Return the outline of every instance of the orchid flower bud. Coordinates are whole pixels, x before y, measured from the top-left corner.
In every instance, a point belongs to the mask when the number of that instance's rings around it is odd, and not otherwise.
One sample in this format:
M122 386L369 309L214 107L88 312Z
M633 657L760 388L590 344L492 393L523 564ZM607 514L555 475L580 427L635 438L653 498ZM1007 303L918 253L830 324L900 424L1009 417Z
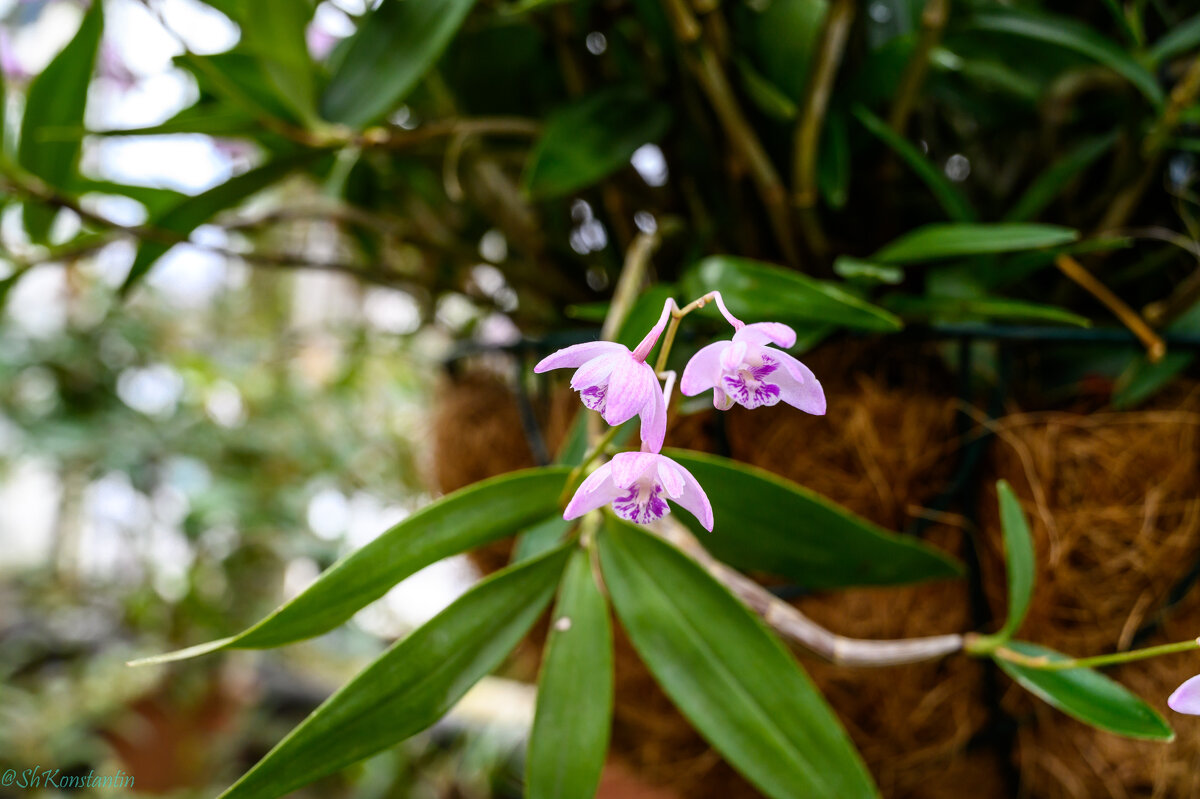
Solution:
M1187 680L1174 691L1168 699L1167 704L1173 710L1180 713L1194 715L1200 715L1200 674Z

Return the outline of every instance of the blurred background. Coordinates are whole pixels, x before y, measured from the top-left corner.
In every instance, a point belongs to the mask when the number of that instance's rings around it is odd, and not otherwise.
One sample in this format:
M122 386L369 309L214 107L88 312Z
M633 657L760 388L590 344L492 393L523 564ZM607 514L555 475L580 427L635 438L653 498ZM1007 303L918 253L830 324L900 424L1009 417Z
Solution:
M1200 399L1193 362L1200 335L1197 157L1200 149L1200 15L1188 0L1112 0L1091 4L960 0L455 0L424 30L406 16L421 0L0 0L0 65L4 79L0 226L0 765L133 774L139 794L213 797L367 661L508 559L508 545L437 564L407 580L333 634L288 648L129 670L125 660L237 633L298 592L323 569L443 492L554 456L578 404L564 385L529 375L540 354L596 335L630 247L651 248L655 283L634 317L727 283L694 265L717 252L778 264L821 292L877 305L880 313L849 321L811 307L780 307L831 399L824 421L779 408L755 417L684 401L673 416L670 442L733 456L790 477L888 528L917 534L968 559L971 578L951 584L818 595L780 590L839 633L884 637L986 628L1004 608L992 479L1006 476L1032 508L1043 570L1026 637L1079 654L1195 635L1200 546ZM963 660L862 674L807 661L888 796L1189 796L1200 790L1200 738L1183 724L1172 748L1115 740L1016 698L987 666ZM540 648L535 639L432 731L295 794L316 797L517 797ZM613 754L602 796L754 796L673 711L621 642ZM954 252L917 267L871 255L908 230L939 222L1049 222L1067 232L1057 245L1020 252ZM1143 666L1120 677L1157 705L1195 666ZM718 326L696 317L675 348L679 366Z

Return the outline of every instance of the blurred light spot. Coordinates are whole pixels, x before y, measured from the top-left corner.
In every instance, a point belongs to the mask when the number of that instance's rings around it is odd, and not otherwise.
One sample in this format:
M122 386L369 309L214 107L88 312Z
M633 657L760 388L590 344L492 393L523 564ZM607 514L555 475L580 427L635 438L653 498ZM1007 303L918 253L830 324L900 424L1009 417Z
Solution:
M343 9L333 2L323 2L318 5L314 15L314 23L319 25L329 33L340 38L348 37L356 32L356 27L353 21Z
M216 423L227 428L237 427L245 421L245 411L241 395L236 386L227 380L221 380L214 384L208 391L205 402L205 409L208 416Z
M63 208L56 214L48 237L51 244L57 246L64 244L74 238L81 231L82 225L79 216L70 209Z
M109 79L97 78L90 88L91 99L86 108L85 122L89 129L109 131L143 127L162 123L182 110L194 104L199 98L199 92L194 78L181 69L169 69L163 72L142 78L131 86L121 85Z
M40 73L76 33L83 16L83 8L73 3L49 3L44 6L41 13L31 21L12 30L12 59L23 73L33 75Z
M98 352L101 362L110 369L117 370L132 363L137 355L137 350L130 342L119 333L110 329L102 334L99 343Z
M333 540L341 536L347 529L350 519L350 507L344 494L333 488L320 489L311 499L307 509L307 522L314 533L322 539Z
M143 204L126 196L91 193L82 195L79 201L82 208L117 224L127 226L137 226L145 223L148 217L148 212Z
M963 154L954 154L948 158L944 167L944 171L948 178L956 182L962 182L970 175L970 162Z
M123 283L136 256L137 245L130 240L120 239L107 244L95 253L92 257L81 262L78 267L86 274L96 279L109 288L116 288Z
M283 592L285 601L295 598L319 576L321 570L315 560L307 557L298 557L291 560L284 569Z
M872 2L869 7L868 12L872 20L879 24L885 24L891 20L893 15L892 9L884 2Z
M154 514L162 523L172 527L176 527L182 524L190 509L190 503L186 495L176 487L168 485L160 485L155 490L151 498Z
M602 251L607 245L607 234L602 224L594 219L582 224L571 233L569 241L573 249L580 254Z
M164 364L156 364L143 368L127 368L119 374L117 385L117 393L122 402L132 409L150 416L168 416L173 414L182 395L184 387L182 378L174 369Z
M480 343L490 346L505 346L515 344L521 340L521 332L509 317L501 313L492 313L482 319L476 329L475 336Z
M636 227L642 232L648 234L654 233L657 229L657 223L655 218L651 213L644 211L639 211L634 214L634 222Z
M658 187L665 185L669 176L665 158L661 150L656 144L648 143L638 148L631 157L631 162L634 168L649 186Z
M53 409L58 399L57 381L53 373L49 369L39 366L31 366L22 370L17 376L13 384L14 398L23 411L37 417L44 416Z
M439 323L452 330L459 330L465 326L477 316L477 310L474 304L464 295L456 293L447 293L438 299L435 315Z
M414 130L418 125L418 120L407 105L403 105L398 109L389 117L389 121L393 124L406 130Z
M240 30L228 17L214 8L196 0L160 0L158 6L164 19L174 33L182 39L188 50L198 55L209 55L227 51L234 47L240 39Z
M493 263L500 263L506 260L508 252L506 236L499 230L490 228L481 238L479 244L479 254L485 259Z
M386 638L393 638L401 636L430 620L468 590L479 578L479 573L465 555L458 555L430 565L402 581L392 589L381 599L365 608L354 617L355 623L367 632Z
M66 297L67 293L66 270L61 266L55 264L42 266L22 276L12 289L4 308L10 319L27 334L34 337L47 337L58 333L65 327L67 315Z
M402 291L381 287L373 287L366 292L363 305L363 314L369 324L376 329L388 333L400 335L413 333L420 327L421 317L419 305L411 295Z
M508 285L502 272L491 265L483 264L471 268L471 280L485 296L493 296Z
M197 194L228 180L233 174L230 160L210 137L198 134L175 134L166 136L113 137L100 140L90 138L85 141L83 168L86 172L102 179L142 186L173 189L188 194Z
M928 155L929 151L929 146L927 141L923 139L918 140L918 146L922 153Z
M56 464L30 459L11 462L0 485L0 549L4 553L0 560L0 573L48 563L52 557L55 538L54 530L58 516L61 487Z
M240 537L236 529L230 525L219 525L203 530L198 541L198 547L216 561L223 560L233 553L239 543Z
M379 498L365 492L356 492L350 502L350 519L346 533L346 544L349 549L355 550L369 543L387 530L407 517L410 513L407 508L395 505L385 506Z
M602 291L608 287L610 280L608 274L603 268L596 266L588 267L585 277L588 286L594 291Z
M599 32L590 32L586 38L586 46L589 52L594 55L599 55L605 52L607 48L607 41L605 35Z
M1173 156L1168 163L1168 181L1175 190L1180 190L1188 187L1193 180L1195 171L1195 160L1191 153L1180 153Z
M570 214L573 221L580 222L590 221L593 217L593 212L589 203L581 199L577 199L572 202L570 210Z

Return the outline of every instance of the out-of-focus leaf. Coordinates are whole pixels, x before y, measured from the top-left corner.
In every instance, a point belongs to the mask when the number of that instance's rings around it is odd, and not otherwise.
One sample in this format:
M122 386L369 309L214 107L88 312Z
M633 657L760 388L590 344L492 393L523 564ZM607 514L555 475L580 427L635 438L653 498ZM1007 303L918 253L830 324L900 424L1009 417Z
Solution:
M145 207L150 217L157 216L188 198L187 196L175 190L160 188L129 185L111 181L80 178L73 181L68 188L72 193L83 194L91 193L117 195L127 197L136 201Z
M90 135L115 137L122 136L151 136L187 133L197 133L216 136L249 136L258 133L258 124L254 117L243 110L215 101L202 101L182 110L164 122L155 125L132 128L97 131L89 131Z
M739 569L774 573L790 578L806 588L821 589L863 585L890 585L961 576L960 566L952 558L912 537L888 532L815 493L765 471L726 458L685 450L664 451L690 471L705 489L714 510L714 531L705 533L691 514L680 514L679 519L697 532L705 546L718 558Z
M874 263L870 261L846 256L838 256L834 263L833 269L839 276L850 280L857 279L882 284L897 285L903 281L904 273L900 268L894 266Z
M1157 106L1164 102L1163 92L1154 75L1117 44L1089 27L1072 19L1031 11L989 6L985 10L977 11L967 19L966 26L970 29L1008 34L1039 41L1072 50L1109 68L1126 78L1148 99Z
M617 332L616 341L633 350L660 318L665 302L673 295L674 287L669 284L656 284L639 295Z
M260 127L264 120L277 120L292 126L300 126L305 120L281 95L260 59L240 46L230 51L204 56L186 53L176 58L176 63L196 77L202 96L216 97L254 119Z
M830 112L827 116L825 127L821 138L818 165L818 187L827 204L834 209L842 209L847 204L850 180L851 158L848 128L844 113Z
M854 329L889 331L900 329L902 323L892 314L859 298L832 282L818 280L770 264L732 256L712 256L702 260L686 272L680 284L685 296L698 296L712 290L720 290L730 312L748 322L766 320L810 324L815 322L830 323Z
M571 557L562 580L539 675L536 712L528 747L525 789L527 799L590 799L595 795L608 746L613 703L613 652L611 624L607 604L594 579L587 550L577 548Z
M1117 139L1117 132L1113 131L1085 141L1066 155L1056 161L1035 180L1005 216L1007 222L1022 222L1036 216L1057 197L1065 185L1112 147Z
M935 47L930 54L930 63L934 68L958 74L964 78L987 89L998 89L1018 97L1030 103L1036 103L1042 92L1044 86L999 61L980 58L975 56L963 57L944 47Z
M399 105L434 63L450 41L474 4L474 0L385 0L362 20L322 97L320 110L326 119L355 127L363 127L385 116Z
M94 2L84 15L78 31L68 44L29 85L17 154L17 162L28 171L60 190L67 186L76 173L81 149L85 104L103 26L103 3ZM32 240L40 242L46 239L57 212L56 208L29 202L24 207L24 224Z
M1173 26L1148 50L1147 55L1151 64L1156 66L1167 60L1200 46L1200 13L1184 21Z
M895 294L884 299L884 304L892 311L906 319L936 319L940 321L953 321L980 317L994 319L1047 321L1084 327L1092 326L1089 319L1057 307L1043 304L997 297L965 297L932 295L922 296Z
M778 120L787 121L794 120L798 112L795 101L759 73L745 58L737 60L738 73L747 96L764 114Z
M565 547L534 560L507 568L482 581L422 627L394 645L328 699L222 795L220 799L274 799L403 740L437 721L479 680L499 665L527 632L551 600L570 551Z
M1002 641L1007 641L1016 633L1024 619L1032 596L1035 576L1035 561L1032 537L1025 515L1018 499L1007 481L1001 479L997 484L997 490L1006 561L1008 592L1008 609L1005 623L996 636Z
M895 264L912 264L941 259L983 254L1030 250L1060 245L1075 241L1080 237L1076 230L1059 226L1025 223L999 223L995 224L931 224L911 231L886 245L870 257L872 261Z
M613 604L636 650L672 701L729 763L772 799L848 799L878 796L870 776L841 725L798 664L750 611L695 563L673 547L633 525L608 516L606 528L598 538L603 573Z
M358 610L386 593L397 582L436 561L509 535L525 526L561 513L557 501L567 475L567 468L550 467L526 470L493 478L467 487L437 501L406 518L364 546L338 561L291 601L239 635L147 659L141 662L166 662L227 648L265 648L279 646L327 632L346 621Z
M1046 670L1015 664L1001 657L994 657L995 662L1006 674L1036 696L1075 719L1100 729L1130 738L1169 741L1174 740L1174 733L1159 713L1118 683L1092 669ZM1065 658L1061 653L1027 642L1010 641L1004 647L1025 656L1061 660Z
M561 515L554 515L528 528L518 536L515 542L511 557L510 562L515 563L533 558L556 547L574 523L563 519Z
M735 13L735 25L743 45L740 49L752 59L756 72L795 104L804 94L812 59L828 6L827 0L772 0L772 2L754 6L738 6Z
M638 87L619 87L600 92L559 110L548 119L544 132L531 154L523 179L524 188L535 198L548 198L561 196L592 185L628 163L633 153L642 145L657 141L666 133L670 123L670 114L666 105L656 101Z
M886 123L863 106L857 104L852 112L867 130L881 140L900 156L926 185L950 218L960 222L970 222L976 218L975 211L957 187L913 145L904 138L896 134Z
M242 5L242 47L257 57L265 74L280 96L303 121L310 122L316 120L316 79L315 68L309 56L306 40L306 28L313 14L314 4L309 0L255 0Z
M1128 237L1105 237L1086 239L1067 245L1020 253L1005 259L1003 266L994 271L988 286L995 288L1018 285L1030 275L1041 269L1051 265L1059 254L1069 254L1076 255L1097 252L1105 252L1132 247L1135 239Z
M237 205L252 195L274 184L302 164L313 159L316 153L305 153L300 156L289 158L277 158L202 193L188 198L153 220L151 224L155 229L184 237L222 211ZM145 240L139 245L137 254L120 292L126 295L171 247L170 243Z

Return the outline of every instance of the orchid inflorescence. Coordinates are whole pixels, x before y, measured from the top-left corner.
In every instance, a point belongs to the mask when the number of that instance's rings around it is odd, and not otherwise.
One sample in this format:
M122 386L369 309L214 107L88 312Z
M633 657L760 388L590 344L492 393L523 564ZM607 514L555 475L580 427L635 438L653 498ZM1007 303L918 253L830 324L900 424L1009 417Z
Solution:
M688 470L660 452L665 440L667 413L675 373L658 371L645 362L670 320L672 324L658 361L661 366L673 340L674 327L685 314L712 300L735 331L731 340L718 341L701 349L687 363L680 381L680 391L689 397L712 389L715 408L726 411L736 403L750 409L774 405L781 401L813 414L825 414L826 402L820 383L805 365L777 347L790 348L797 341L794 329L778 322L743 323L728 311L719 292L711 292L680 310L672 298L666 301L660 318L633 351L613 341L588 342L561 349L540 361L533 370L538 373L560 368L576 368L570 384L587 408L598 412L607 424L614 427L640 416L640 452L620 452L585 478L566 507L563 518L570 520L609 504L618 517L644 525L669 514L668 498L691 512L709 532L713 526L713 509L702 487Z

